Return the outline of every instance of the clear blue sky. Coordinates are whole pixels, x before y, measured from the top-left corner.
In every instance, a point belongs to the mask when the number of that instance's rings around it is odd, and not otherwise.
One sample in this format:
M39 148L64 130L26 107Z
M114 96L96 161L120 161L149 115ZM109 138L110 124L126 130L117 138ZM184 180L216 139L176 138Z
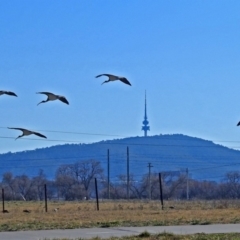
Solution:
M54 0L2 0L0 6L0 90L14 91L19 97L0 96L0 153L33 149L71 142L80 143L87 143L101 140L143 135L141 129L144 112L144 91L147 90L148 114L151 130L149 135L180 133L213 141L231 147L240 147L240 128L235 127L240 118L240 1L236 0L164 0L154 0L149 2L141 0L121 1L104 0L100 1ZM66 96L70 103L69 107L58 101L37 105L46 96L35 94L40 91L47 91ZM119 82L113 82L101 85L105 78L94 78L100 73L110 73L126 77L132 83L132 87ZM8 129L6 127L21 127L40 132L48 137L47 141L31 135L23 139L13 140L22 132ZM62 132L85 133L94 135L62 133Z

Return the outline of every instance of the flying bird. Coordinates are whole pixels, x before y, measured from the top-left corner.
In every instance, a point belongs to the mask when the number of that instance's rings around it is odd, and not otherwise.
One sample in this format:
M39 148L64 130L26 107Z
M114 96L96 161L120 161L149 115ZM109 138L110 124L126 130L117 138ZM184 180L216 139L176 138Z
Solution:
M38 105L42 103L49 102L47 101L59 100L63 102L64 103L69 104L69 103L65 97L64 96L56 95L52 93L48 92L37 92L37 94L43 94L47 95L47 100L44 101L44 100L37 104Z
M124 77L122 77L110 74L99 74L101 75L97 75L96 78L103 76L107 76L108 78L108 80L104 81L102 84L112 81L119 80L124 83L131 86L130 82Z
M0 90L0 96L5 94L8 95L17 97L17 96L14 92L8 91L6 91Z
M8 127L9 129L13 129L22 131L22 135L19 135L15 140L21 137L26 136L33 134L37 135L38 136L43 138L47 138L47 137L37 132L36 132L22 128L12 128Z

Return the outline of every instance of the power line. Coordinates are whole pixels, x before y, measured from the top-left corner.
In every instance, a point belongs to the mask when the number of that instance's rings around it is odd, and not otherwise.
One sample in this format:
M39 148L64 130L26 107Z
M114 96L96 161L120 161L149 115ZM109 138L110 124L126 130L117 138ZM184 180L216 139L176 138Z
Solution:
M176 160L177 160L177 164L181 164L179 165L193 163L202 164L202 163L206 165L205 161L207 156L206 155L202 156L205 159L200 159L191 157L184 155L164 155L164 156L157 154L141 154L137 155L135 154L131 155L130 153L131 157L131 163L147 162L150 160L154 163L159 163L160 164L165 161L168 161L168 166L169 165L176 164ZM44 161L56 160L79 159L84 159L88 158L101 159L101 162L106 162L107 154L103 153L93 154L75 155L71 156L61 153L62 156L54 156L38 158L30 157L26 158L24 155L27 154L25 152L21 153L18 153L22 155L20 158L26 160L31 160L31 162ZM113 152L111 162L114 163L124 163L120 161L124 159L125 159L126 155L124 153L118 154L120 153L114 154ZM214 166L218 165L220 159L221 160L228 160L228 156L221 157L223 156L209 156L209 157L213 161L209 164ZM14 160L8 160L12 162L11 163L19 161L19 157L18 159ZM34 155L36 150L32 150L30 154ZM238 156L236 156L235 159L238 160ZM174 160L173 162L169 161L170 159ZM182 159L185 161L180 161L178 160ZM7 160L10 157L6 156ZM138 165L134 166L138 168ZM191 161L186 161L189 159ZM47 153L44 154L47 155ZM3 155L2 158L4 157Z
M51 130L40 130L36 129L36 131L52 132L57 133L71 134L84 135L91 135L106 136L110 136L127 137L127 136L112 134L96 133L80 132L67 131ZM8 127L0 127L0 128L4 129L8 129Z
M220 168L230 166L240 165L240 163L235 163L233 164L229 164L217 166L210 167L200 168L195 169L191 169L191 172L196 171L209 169L216 168Z
M37 131L54 132L58 133L71 134L89 135L93 135L108 136L117 136L126 137L130 137L130 136L115 134L98 133L81 132L73 131L68 131L52 130L35 130ZM205 141L218 142L236 142L240 143L240 141L232 140L207 140ZM168 135L167 134L163 135L158 135L164 137L164 140L172 140L172 135ZM0 126L0 128L4 129L8 129L8 127L6 127ZM190 141L187 139L180 139L182 141ZM206 139L201 139L203 140L205 140ZM169 139L166 138L170 137L169 138ZM174 139L177 140L179 140L178 139ZM176 135L178 135L177 133ZM152 137L154 137L153 135ZM202 138L198 138L200 139Z
M108 142L113 140L105 140L104 142L100 141L102 142L87 143L88 145L90 144L94 144L113 145L122 145L126 146L127 145L133 146L137 146L156 147L181 147L179 148L191 147L198 148L196 147L203 148L214 148L217 146L211 146L193 145L186 145L168 144L145 144L137 143L119 142L110 142L112 143ZM22 138L17 141L22 140L29 140L38 141L57 142L63 142L68 143L66 142L77 143L82 143L82 141L76 140L69 140L51 139L44 139L26 138ZM2 136L0 136L0 138L7 139L15 139L14 137ZM240 146L233 146L233 148L235 148L239 149L240 147ZM229 147L219 145L219 147L227 148ZM85 142L84 144L86 144Z
M50 142L48 141L57 142L69 142L82 143L79 141L67 140L51 139L45 139L37 138L39 139L31 138L22 138L18 139L18 141L21 140L41 141L46 141ZM15 139L15 137L12 137L0 136L0 138L11 139Z
M73 131L69 131L51 130L46 130L36 129L36 131L52 132L55 133L73 134L80 135L85 135L108 136L122 137L127 138L131 138L130 136L115 134L97 133L81 132ZM185 141L189 141L189 139L176 139L178 138L172 139L172 136L174 135L170 135L164 134L166 135L158 135L164 138L164 140ZM215 142L229 142L240 143L240 141L232 140L207 140L199 138L199 140L207 141L210 142L214 143ZM6 127L0 126L0 128L4 129L8 129L8 127ZM1 137L4 138L11 138L9 137ZM60 141L64 141L64 140L58 140ZM51 140L54 141L58 141L56 140ZM66 140L65 141L69 141L70 140ZM151 144L149 145L153 145L155 144ZM30 139L33 140L35 139ZM154 137L153 135L152 137ZM177 135L176 137L178 137ZM168 138L170 139L167 139Z
M5 165L4 168L24 168L39 167L57 166L62 166L71 165L75 163L79 161L79 158L74 160L77 161L73 163L60 163L59 161L55 163L43 164L31 166L17 166L8 165L10 166ZM226 167L239 165L240 163L234 163L232 164L227 164L216 166L212 166L201 168L191 169L191 172L199 172L203 170L210 169L215 169L222 168ZM60 160L75 159L73 158L55 158L49 159L50 158L44 160ZM176 171L174 170L169 170L169 172L181 172L181 170ZM142 169L142 167L135 166L134 169ZM13 161L9 161L9 163L12 163L17 161L15 160ZM176 165L176 164L173 163L169 165L173 165L172 164ZM85 156L84 159L85 160L86 160ZM122 164L123 166L126 164ZM42 162L42 159L38 159L41 160ZM147 162L146 160L145 164ZM28 158L27 160L29 160ZM95 160L97 160L96 158ZM35 162L37 162L36 160Z

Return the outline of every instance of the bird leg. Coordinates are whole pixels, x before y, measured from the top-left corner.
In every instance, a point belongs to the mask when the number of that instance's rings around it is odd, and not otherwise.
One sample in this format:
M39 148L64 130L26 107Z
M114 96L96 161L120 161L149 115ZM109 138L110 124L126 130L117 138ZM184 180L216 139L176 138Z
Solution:
M20 135L14 140L17 140L19 138L23 136L23 135L24 134Z
M107 80L102 83L103 84L111 81L109 80Z
M38 107L39 104L47 102L47 100L43 101L45 100L42 101L37 104Z

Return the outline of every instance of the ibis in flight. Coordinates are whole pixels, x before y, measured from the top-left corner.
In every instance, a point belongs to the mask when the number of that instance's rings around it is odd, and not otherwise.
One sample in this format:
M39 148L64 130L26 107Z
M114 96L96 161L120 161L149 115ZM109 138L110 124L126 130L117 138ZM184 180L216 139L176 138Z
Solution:
M64 96L56 95L52 93L48 92L37 92L37 94L43 94L47 95L47 99L42 101L41 102L36 105L38 105L42 103L49 102L47 101L59 100L63 102L64 103L69 104L69 103L65 97Z
M101 75L97 75L96 78L103 76L107 76L108 78L108 80L104 81L102 84L112 81L119 80L124 83L131 86L130 82L124 77L122 77L110 74L99 74Z
M17 97L17 96L14 92L8 91L6 91L0 90L0 96L5 94L8 95Z
M15 140L21 137L26 136L33 134L43 138L47 138L47 137L37 132L36 132L22 128L12 128L8 127L9 129L13 129L22 131L22 135L19 135Z

